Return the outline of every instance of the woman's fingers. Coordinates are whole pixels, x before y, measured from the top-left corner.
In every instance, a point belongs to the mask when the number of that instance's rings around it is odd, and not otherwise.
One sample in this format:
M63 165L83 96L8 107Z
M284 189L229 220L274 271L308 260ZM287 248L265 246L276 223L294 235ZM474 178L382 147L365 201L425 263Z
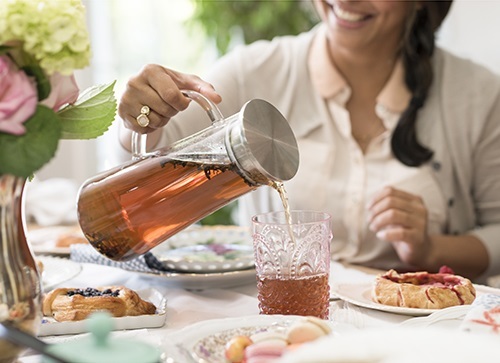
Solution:
M421 228L425 226L427 221L427 210L421 197L390 187L385 189L374 198L368 209L369 215L368 222L372 231L377 231L392 224L395 225L401 225L407 227L416 227Z
M423 258L429 245L429 238L427 232L427 221L428 211L421 197L390 187L384 189L374 197L373 201L369 205L369 228L376 233L377 237L388 242L392 243L395 249L402 260L409 263L413 263Z
M185 74L168 69L158 65L148 65L143 68L139 74L131 78L127 84L126 90L121 98L118 110L119 115L123 120L126 127L135 131L142 133L148 133L165 126L168 121L179 112L185 109L189 105L190 100L182 94L181 89L188 89L201 92L208 97L214 102L218 103L221 99L210 84L200 79L199 77ZM150 112L141 116L143 106L148 106ZM137 119L140 115L141 122L144 121L142 126L139 124Z

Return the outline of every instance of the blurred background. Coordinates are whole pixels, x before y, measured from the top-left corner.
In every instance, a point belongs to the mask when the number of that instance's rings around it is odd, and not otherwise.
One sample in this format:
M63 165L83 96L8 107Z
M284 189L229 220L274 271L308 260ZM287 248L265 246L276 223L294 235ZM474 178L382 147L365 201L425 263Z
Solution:
M263 38L270 39L275 35L294 34L310 29L317 20L310 0L281 1L277 0L167 0L82 0L87 10L88 27L90 32L93 56L91 66L75 74L81 90L95 84L117 81L115 89L117 99L121 95L129 77L135 74L147 63L157 63L187 73L202 75L220 55L242 44ZM87 178L129 159L129 155L122 149L117 140L117 126L120 121L118 117L106 134L95 140L62 140L55 158L36 174L36 178L27 189L28 204L33 190L57 194L64 190L71 196ZM448 16L438 34L438 43L452 52L480 63L500 74L500 22L496 21L500 10L500 0L455 0ZM67 189L58 189L53 181L46 181L54 178L65 183Z

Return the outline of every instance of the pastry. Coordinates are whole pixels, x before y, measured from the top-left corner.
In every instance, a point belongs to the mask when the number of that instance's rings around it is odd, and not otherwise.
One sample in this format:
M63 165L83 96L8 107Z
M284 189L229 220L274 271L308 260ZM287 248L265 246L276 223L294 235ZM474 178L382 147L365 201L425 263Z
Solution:
M77 321L82 320L95 311L107 311L115 317L134 316L148 314L155 314L156 310L155 305L150 302L144 300L134 291L122 286L107 286L105 287L80 289L72 288L58 288L51 291L44 296L42 307L43 313L46 316L52 317L57 321Z
M394 270L390 270L385 273L378 276L375 280L372 290L372 301L386 305L410 308L435 309L440 309L457 305L466 305L470 304L474 301L476 293L474 286L469 279L456 275L452 271L444 272L442 270L438 273L421 272L405 273L400 274Z
M43 262L39 259L35 259L36 266L39 274L42 275L44 271L44 266Z
M74 244L84 244L88 243L88 241L84 236L82 232L78 230L78 231L63 234L59 235L55 243L55 247L64 248L66 248Z

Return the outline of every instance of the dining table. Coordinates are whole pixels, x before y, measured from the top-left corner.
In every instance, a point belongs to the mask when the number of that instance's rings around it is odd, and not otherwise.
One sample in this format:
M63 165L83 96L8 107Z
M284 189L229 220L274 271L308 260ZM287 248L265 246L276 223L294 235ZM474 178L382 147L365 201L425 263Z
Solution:
M257 294L257 285L253 268L237 272L243 277L217 280L204 277L200 279L175 278L128 270L118 267L92 263L71 261L68 256L42 256L35 256L51 263L71 264L78 267L77 271L44 287L46 291L58 287L82 288L101 286L125 286L136 291L153 290L162 297L165 305L164 319L153 326L142 327L140 322L135 326L115 330L110 334L113 339L127 338L142 341L158 348L162 353L162 361L168 363L206 362L202 359L196 360L190 353L194 342L222 330L236 328L262 321L269 323L274 319L281 321L288 317L260 315ZM429 313L417 314L404 310L385 308L369 301L368 291L350 291L353 286L367 290L380 270L332 261L329 278L331 294L330 299L330 322L334 333L341 335L368 330L389 328L396 329L401 326L430 326L434 324ZM82 338L88 334L84 332L68 333L56 329L50 334L45 334L39 338L50 344L60 344ZM443 320L442 329L457 330L467 311L463 311ZM42 361L42 356L28 348L19 358L19 363L37 363ZM500 289L480 285L481 292L500 296ZM64 276L64 269L59 270Z

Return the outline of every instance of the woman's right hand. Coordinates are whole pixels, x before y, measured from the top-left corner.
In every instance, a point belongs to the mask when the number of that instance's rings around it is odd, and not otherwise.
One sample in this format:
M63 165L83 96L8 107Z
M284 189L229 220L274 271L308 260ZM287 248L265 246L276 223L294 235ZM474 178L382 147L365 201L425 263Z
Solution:
M131 130L141 133L150 133L166 125L170 118L179 112L187 108L191 100L184 96L180 90L183 89L196 91L204 95L216 104L220 103L221 99L220 95L215 91L212 85L204 81L197 76L182 73L154 64L148 64L135 76L128 81L126 89L121 98L118 109L118 114L123 120L125 127ZM137 121L137 117L141 114L141 107L148 106L150 110L148 117L150 123L145 127L140 126Z

